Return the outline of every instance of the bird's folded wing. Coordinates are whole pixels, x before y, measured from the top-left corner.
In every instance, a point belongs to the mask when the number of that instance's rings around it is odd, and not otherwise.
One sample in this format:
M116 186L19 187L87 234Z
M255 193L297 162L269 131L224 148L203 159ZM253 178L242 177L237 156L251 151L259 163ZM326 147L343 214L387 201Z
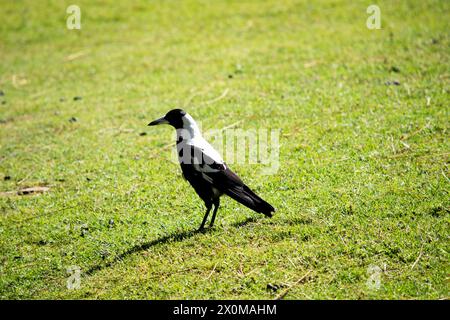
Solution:
M183 160L179 159L183 166L189 165L194 170L201 175L202 178L221 190L228 188L241 187L244 185L239 177L227 167L225 163L216 161L201 148L194 145L189 145L189 147L183 149Z
M271 205L262 199L246 186L236 174L227 167L225 163L219 163L215 161L199 148L195 146L191 146L191 151L192 159L190 160L192 164L186 164L180 163L184 174L189 176L185 178L189 180L201 179L209 183L214 187L237 201L253 210L264 214L270 217L272 216L271 212L275 210Z

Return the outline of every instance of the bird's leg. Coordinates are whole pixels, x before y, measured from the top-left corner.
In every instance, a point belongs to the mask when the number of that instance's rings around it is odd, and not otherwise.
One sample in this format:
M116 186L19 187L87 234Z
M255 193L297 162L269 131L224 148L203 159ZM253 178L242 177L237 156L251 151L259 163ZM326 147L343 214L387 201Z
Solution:
M220 205L220 200L219 197L216 201L215 199L214 206L215 206L211 220L209 227L211 228L213 227L216 215L217 212Z
M206 222L207 218L212 207L212 204L210 203L206 204L205 202L205 204L207 208L207 210L204 217L201 225L199 229L199 231L204 229L204 226Z

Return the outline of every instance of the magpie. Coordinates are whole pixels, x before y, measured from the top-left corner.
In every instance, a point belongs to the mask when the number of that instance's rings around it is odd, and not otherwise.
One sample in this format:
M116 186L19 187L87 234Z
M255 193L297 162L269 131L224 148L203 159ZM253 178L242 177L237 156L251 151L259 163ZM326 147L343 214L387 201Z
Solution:
M194 119L186 112L180 109L173 109L164 116L147 124L151 126L163 124L168 124L176 129L177 137L176 143L178 158L181 168L183 176L192 186L200 198L204 201L206 208L205 214L199 230L203 229L213 205L214 209L209 228L213 227L217 211L220 205L220 197L225 194L249 208L268 217L272 217L272 212L275 211L274 207L262 199L257 195L247 186L242 181L226 164L218 153L202 136L198 126Z

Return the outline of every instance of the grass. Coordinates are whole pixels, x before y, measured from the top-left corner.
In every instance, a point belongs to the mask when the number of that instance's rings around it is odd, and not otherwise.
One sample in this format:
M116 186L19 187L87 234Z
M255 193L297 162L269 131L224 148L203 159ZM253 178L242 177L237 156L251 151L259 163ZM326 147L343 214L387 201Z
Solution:
M0 91L0 121L0 298L5 299L176 299L272 299L288 288L285 299L448 299L449 249L449 35L450 7L448 1L377 1L382 13L382 30L366 29L368 1L143 1L137 2L77 1L82 13L82 30L69 30L65 28L66 2L2 1L0 13ZM261 165L239 164L230 165L248 185L277 208L276 215L270 220L228 199L223 199L214 230L196 233L204 213L203 204L181 176L178 166L170 161L171 151L162 147L174 141L169 127L146 128L147 123L175 107L182 107L203 123L203 129L222 128L239 121L239 129L280 129L280 167L276 175L260 176ZM77 290L66 289L68 266L81 268L81 287ZM18 196L7 192L35 186L47 186L51 190L39 195ZM371 265L381 268L379 289L368 286Z

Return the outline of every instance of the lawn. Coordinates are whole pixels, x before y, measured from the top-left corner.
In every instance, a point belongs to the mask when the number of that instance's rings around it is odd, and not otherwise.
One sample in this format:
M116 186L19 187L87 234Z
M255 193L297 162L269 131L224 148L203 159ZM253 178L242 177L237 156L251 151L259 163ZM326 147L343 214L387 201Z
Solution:
M449 296L449 149L450 3L446 1L376 1L381 11L381 29L366 28L367 8L373 1L136 1L132 2L76 0L81 10L81 30L68 30L66 24L68 1L14 1L0 0L0 299L273 299L281 296L285 299L441 299ZM171 160L175 132L169 126L147 127L148 123L174 108L183 108L201 123L203 130L222 129L234 124L241 130L279 130L279 170L263 176L262 164L234 163L229 165L253 189L278 210L270 220L225 197L214 228L196 233L204 214L204 205L182 176L178 165ZM19 194L24 187L49 187L45 193ZM79 269L80 287L70 287L76 273Z

